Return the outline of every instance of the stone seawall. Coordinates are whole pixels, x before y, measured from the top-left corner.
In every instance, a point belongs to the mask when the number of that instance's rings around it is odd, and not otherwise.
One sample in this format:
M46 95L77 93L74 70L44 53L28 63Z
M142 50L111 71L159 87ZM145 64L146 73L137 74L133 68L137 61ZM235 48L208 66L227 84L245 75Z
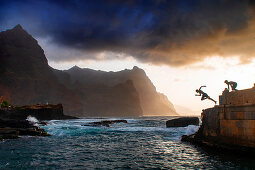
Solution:
M221 96L219 96L220 105L234 105L251 104L255 104L255 87L253 87L253 88L241 90L237 90L229 92L230 91L226 89L223 91Z
M255 148L255 104L247 104L245 105L238 105L216 106L213 108L203 110L202 114L203 116L202 121L202 125L199 130L199 132L194 136L201 139L204 141L226 146L236 147L240 147Z
M228 149L234 150L238 151L255 152L255 85L253 88L242 90L237 90L229 92L229 90L225 89L219 99L220 100L219 104L214 107L203 110L202 115L202 124L199 129L199 131L192 135L188 136L183 136L182 141L188 141L194 143L218 147Z

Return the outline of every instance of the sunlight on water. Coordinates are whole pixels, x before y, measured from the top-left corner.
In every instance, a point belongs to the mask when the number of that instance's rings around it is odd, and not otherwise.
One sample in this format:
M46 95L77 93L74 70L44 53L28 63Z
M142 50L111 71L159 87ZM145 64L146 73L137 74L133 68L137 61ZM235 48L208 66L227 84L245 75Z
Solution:
M153 168L166 169L217 169L240 168L240 166L249 167L250 162L241 161L236 158L222 157L218 155L208 153L202 149L180 141L181 135L194 133L199 127L191 125L187 127L175 128L165 128L165 121L171 118L163 117L154 117L148 118L124 119L129 123L119 123L110 125L110 127L100 127L82 126L91 122L103 120L104 119L57 120L49 121L47 126L42 127L53 136L47 137L25 137L15 140L5 140L0 143L0 169L40 169L44 168L49 169L85 169L83 168L92 169L96 168L111 169L149 169Z

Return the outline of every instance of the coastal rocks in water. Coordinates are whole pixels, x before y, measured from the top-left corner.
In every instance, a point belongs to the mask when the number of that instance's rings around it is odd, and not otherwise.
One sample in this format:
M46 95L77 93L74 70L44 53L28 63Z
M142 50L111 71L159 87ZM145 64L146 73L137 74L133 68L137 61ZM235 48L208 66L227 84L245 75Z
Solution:
M5 139L14 139L18 138L19 133L16 129L10 128L0 128L0 140Z
M195 137L195 134L190 134L192 135L183 135L181 139L181 141L186 142L195 143L196 140L195 139L196 135Z
M42 121L38 123L40 126L47 126L47 122Z
M110 127L110 124L119 123L129 123L125 120L104 120L106 121L94 122L93 122L88 125L82 125L85 126L103 126Z
M30 105L26 106L16 107L10 109L4 110L0 110L0 118L5 119L24 120L29 116L31 116L35 117L40 120L52 120L69 119L73 119L76 117L68 116L63 114L63 108L62 104L54 105L49 105L51 104L45 105L38 104L36 105Z
M5 139L14 139L19 137L19 135L39 136L50 136L45 130L40 128L40 127L35 126L28 121L24 120L4 120L0 119L0 140Z
M17 107L13 107L6 109L0 109L0 140L3 139L14 139L19 137L19 135L40 136L49 136L49 134L44 130L37 126L39 125L44 126L48 124L46 122L38 121L37 118L40 120L64 119L74 119L75 117L63 115L63 108L62 104L54 105L43 105L37 104L39 105L33 105Z
M45 130L38 127L30 127L32 128L22 129L18 129L19 133L19 135L23 135L34 136L50 136Z
M179 117L181 118L171 119L173 120L168 120L166 123L166 127L185 127L189 125L197 125L198 127L199 123L199 118L197 117Z

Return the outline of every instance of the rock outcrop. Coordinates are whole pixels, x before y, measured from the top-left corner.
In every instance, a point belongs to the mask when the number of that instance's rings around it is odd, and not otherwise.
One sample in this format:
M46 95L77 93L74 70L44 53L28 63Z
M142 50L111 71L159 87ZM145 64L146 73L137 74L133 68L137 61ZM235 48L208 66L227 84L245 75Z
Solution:
M51 136L44 130L37 126L35 126L29 122L25 120L4 120L0 119L0 140L5 139L15 139L19 137L20 136L28 135L29 136Z
M57 104L59 105L35 105L16 107L12 107L0 109L0 140L5 139L13 139L18 138L18 137L23 135L34 136L48 136L50 135L38 126L38 125L42 125L43 126L47 124L46 122L41 122L41 120L72 119L76 118L75 117L63 115L63 108L61 104ZM27 118L30 118L28 117L32 116L38 119L39 121L35 123L36 122L29 122Z
M168 120L166 123L166 127L185 127L189 125L194 125L198 126L199 124L199 118L197 117L179 117L181 118L171 119L173 120Z
M68 116L63 114L63 108L62 104L57 104L59 105L35 105L16 107L5 110L0 110L0 118L3 119L25 120L28 116L32 116L37 118L39 120L54 120L69 119L73 119L76 117Z
M98 122L93 122L82 126L103 126L110 127L111 124L120 123L128 123L127 120L106 120Z

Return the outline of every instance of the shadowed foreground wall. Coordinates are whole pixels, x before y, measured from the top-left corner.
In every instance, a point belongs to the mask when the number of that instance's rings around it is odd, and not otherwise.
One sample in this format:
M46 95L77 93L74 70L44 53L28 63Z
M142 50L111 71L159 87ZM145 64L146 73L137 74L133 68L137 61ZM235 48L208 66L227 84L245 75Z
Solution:
M213 108L205 109L202 114L203 116L203 124L201 128L202 134L205 139L219 143L230 145L242 146L255 148L255 94L255 88L245 90L229 92L225 90L220 98L220 105Z

